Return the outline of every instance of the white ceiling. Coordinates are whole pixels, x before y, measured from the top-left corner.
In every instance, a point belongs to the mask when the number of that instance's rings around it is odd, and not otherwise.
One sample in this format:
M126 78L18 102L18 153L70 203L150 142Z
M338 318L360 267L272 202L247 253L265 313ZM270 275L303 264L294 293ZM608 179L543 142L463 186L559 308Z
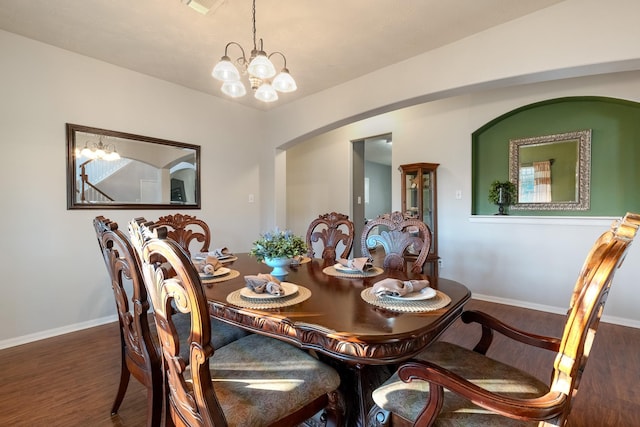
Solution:
M258 0L256 5L257 37L263 39L266 52L281 51L287 57L287 65L299 88L297 92L282 95L276 103L265 105L248 95L238 101L255 108L266 109L315 93L476 33L562 1L557 0ZM0 28L30 38L215 96L226 97L220 91L220 84L210 76L211 69L223 54L228 41L238 41L247 51L252 49L251 0L199 0L215 7L205 16L177 0L0 0ZM274 60L276 68L283 67L277 55ZM230 50L235 56L240 51Z

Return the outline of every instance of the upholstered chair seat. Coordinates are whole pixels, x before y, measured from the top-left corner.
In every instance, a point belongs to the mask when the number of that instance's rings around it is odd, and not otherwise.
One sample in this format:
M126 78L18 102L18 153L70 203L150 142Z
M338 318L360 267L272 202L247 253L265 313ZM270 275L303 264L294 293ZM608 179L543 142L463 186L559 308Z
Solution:
M336 371L307 353L289 344L260 335L253 334L217 349L209 361L212 384L223 412L230 426L263 426L278 425L277 421L302 408L309 402L314 400L337 389L340 383L340 379ZM185 377L189 378L190 373L186 372Z
M489 391L511 397L524 398L533 398L541 396L549 391L549 386L538 379L520 370L487 357L471 350L446 342L436 342L415 359L428 361L452 372ZM396 373L373 393L373 399L379 407L409 421L409 425L413 424L429 398L429 382L422 381L403 382ZM444 404L434 426L467 426L471 427L484 426L504 426L508 427L529 426L537 426L538 422L515 420L487 411L455 393L445 392Z

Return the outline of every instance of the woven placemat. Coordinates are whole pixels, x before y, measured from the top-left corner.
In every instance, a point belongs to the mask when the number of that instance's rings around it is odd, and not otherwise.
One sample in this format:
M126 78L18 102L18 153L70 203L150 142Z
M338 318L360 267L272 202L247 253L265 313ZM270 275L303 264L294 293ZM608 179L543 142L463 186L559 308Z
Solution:
M366 272L350 273L343 272L336 270L334 266L330 266L323 269L323 273L332 276L347 278L354 278L373 277L381 274L385 271L381 268L377 267L373 267Z
M425 312L437 310L447 306L451 301L449 296L438 290L436 290L436 296L426 300L417 300L407 301L397 300L385 297L379 297L373 293L372 288L366 288L361 293L362 299L368 303L387 310L403 312Z
M227 274L222 276L210 278L208 279L202 279L201 277L201 283L205 284L209 284L223 282L237 277L240 275L239 271L231 269L230 268L230 272Z
M244 299L241 294L241 289L231 292L227 297L227 302L244 308L259 309L268 309L279 308L294 305L307 300L311 295L311 291L305 287L298 285L298 290L295 294L281 298L273 299Z

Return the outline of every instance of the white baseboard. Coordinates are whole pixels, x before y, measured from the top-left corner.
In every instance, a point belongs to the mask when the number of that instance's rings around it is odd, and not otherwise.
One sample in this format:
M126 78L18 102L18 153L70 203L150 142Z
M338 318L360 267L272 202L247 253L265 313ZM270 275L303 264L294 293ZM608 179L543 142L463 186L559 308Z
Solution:
M562 315L566 315L568 307L558 307L531 303L524 301L509 299L474 293L471 297L474 299L519 307ZM600 321L607 323L636 328L640 328L640 321L612 316L603 315Z
M0 350L24 344L73 332L113 322L118 321L117 315L113 315L93 320L74 324L63 327L51 329L32 334L22 336L0 341Z

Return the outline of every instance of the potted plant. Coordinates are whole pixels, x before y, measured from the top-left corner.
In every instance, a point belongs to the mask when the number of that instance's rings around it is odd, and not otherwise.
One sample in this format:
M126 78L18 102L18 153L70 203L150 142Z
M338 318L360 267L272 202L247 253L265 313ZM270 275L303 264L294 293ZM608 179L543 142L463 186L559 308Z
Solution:
M283 267L289 263L291 259L297 256L307 254L307 247L304 240L300 237L295 235L289 230L281 230L277 228L273 231L264 233L253 244L250 255L255 257L259 261L264 261L268 265L274 268L271 274L278 276L286 275L286 271Z
M490 202L499 206L499 211L496 215L508 215L505 211L505 206L513 205L517 200L517 193L515 185L509 181L500 181L496 180L491 183L489 191L488 199Z

